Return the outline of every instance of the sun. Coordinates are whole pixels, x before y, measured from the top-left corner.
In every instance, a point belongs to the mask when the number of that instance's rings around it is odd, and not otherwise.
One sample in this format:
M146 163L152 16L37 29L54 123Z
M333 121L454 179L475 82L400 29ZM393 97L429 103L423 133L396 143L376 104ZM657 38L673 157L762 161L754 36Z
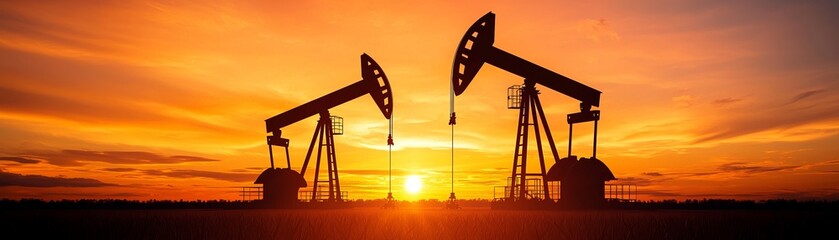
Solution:
M419 192L422 188L422 182L419 176L408 176L405 183L405 190L409 193L414 194L419 193Z

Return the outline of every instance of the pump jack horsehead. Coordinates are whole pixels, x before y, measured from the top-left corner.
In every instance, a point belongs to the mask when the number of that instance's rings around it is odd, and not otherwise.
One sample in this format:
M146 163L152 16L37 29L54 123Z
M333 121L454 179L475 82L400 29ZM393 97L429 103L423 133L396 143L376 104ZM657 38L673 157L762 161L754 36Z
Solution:
M343 130L342 119L338 122L338 117L330 115L329 109L365 95L369 93L385 118L390 120L393 109L393 101L391 88L388 79L380 66L368 54L361 54L361 73L362 79L348 86L265 120L266 124L266 132L272 134L267 139L271 164L271 168L266 169L256 180L255 184L263 184L264 193L263 202L273 206L290 206L297 202L299 188L306 187L307 183L304 176L314 149L317 148L317 152L313 184L310 198L311 202L343 202L346 198L341 192L334 141L334 135L341 135ZM300 174L292 169L288 153L289 139L282 138L282 128L316 114L320 117L310 144ZM273 146L285 147L287 168L274 168ZM325 147L326 153L328 180L324 181L319 179L321 157ZM328 191L319 190L323 187L327 187ZM320 183L328 183L321 187Z
M493 46L495 34L495 15L491 11L474 23L465 33L456 50L452 71L452 83L454 94L459 95L465 91L484 63L490 64L524 78L524 85L510 88L522 100L510 108L519 109L519 121L512 173L504 192L504 202L513 203L529 200L549 200L551 196L548 181L557 181L561 183L559 203L569 206L581 206L599 204L605 202L604 193L604 182L616 179L606 165L596 158L597 122L600 118L600 111L590 109L599 106L601 92L562 75L547 69ZM568 114L569 134L568 157L560 159L535 87L536 83L580 101L580 112ZM591 158L583 158L578 161L576 156L571 155L571 132L573 124L594 121L594 150ZM541 171L537 173L527 173L528 127L533 126ZM555 162L548 172L546 169L539 126L541 122Z

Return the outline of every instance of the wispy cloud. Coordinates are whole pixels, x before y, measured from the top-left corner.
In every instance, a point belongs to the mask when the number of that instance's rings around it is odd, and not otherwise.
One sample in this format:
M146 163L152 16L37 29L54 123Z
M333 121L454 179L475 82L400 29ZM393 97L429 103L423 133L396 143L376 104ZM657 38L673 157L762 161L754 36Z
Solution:
M40 188L51 187L95 187L116 186L116 184L105 183L95 179L87 178L75 178L53 177L38 175L24 175L15 173L7 172L0 170L0 187L11 186L34 187Z
M761 107L747 106L731 110L726 114L712 118L705 127L696 133L700 135L694 143L702 143L712 141L719 141L738 137L746 135L771 131L780 131L797 128L806 127L811 124L839 122L839 112L834 110L839 107L839 97L831 95L817 94L823 90L807 91L794 95L793 100L785 104L769 105ZM836 133L836 129L823 129L831 132L824 132L821 136L829 136ZM779 137L779 141L785 138Z
M814 96L820 94L826 90L824 89L820 89L816 90L813 90L807 91L800 93L792 98L789 102L788 104L793 104L797 102L801 101Z
M85 165L85 162L98 162L116 164L174 164L192 162L215 162L220 160L194 156L176 155L168 156L156 153L139 151L96 151L84 150L66 149L59 151L36 151L25 154L28 158L42 159L48 163L60 166L78 166Z
M190 169L168 169L164 170L154 169L119 168L118 168L105 168L101 170L122 173L133 173L151 176L160 176L172 178L186 179L193 178L203 178L210 179L233 182L250 182L255 180L259 173L245 173L230 171L225 172L221 171L194 170Z
M102 170L112 172L132 172L137 170L133 168L104 168L100 170Z
M718 169L724 172L741 172L751 174L772 172L790 170L798 168L799 166L790 165L778 166L765 166L758 163L732 162L726 163L719 165Z
M251 173L238 173L214 171L179 169L174 169L172 170L141 170L143 174L155 176L163 176L175 178L204 178L234 182L253 182L259 174Z
M32 159L21 157L0 157L0 161L8 161L20 163L25 164L31 164L40 162L40 161Z
M722 105L727 105L739 102L743 100L744 99L739 98L725 97L727 98L722 98L713 100L712 102L713 104Z

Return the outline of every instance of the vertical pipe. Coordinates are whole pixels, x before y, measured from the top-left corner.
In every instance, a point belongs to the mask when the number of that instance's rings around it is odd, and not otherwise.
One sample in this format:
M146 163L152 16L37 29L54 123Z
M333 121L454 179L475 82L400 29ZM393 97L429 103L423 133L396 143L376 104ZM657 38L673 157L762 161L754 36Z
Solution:
M289 153L288 146L285 146L285 151L287 159L287 165L288 169L291 169L290 158ZM273 160L272 162L272 167L273 165Z
M449 124L451 125L451 192L450 201L454 194L454 131L455 119L454 100L455 96L454 87L454 81L450 81L450 120Z
M592 158L596 158L597 137L598 121L598 120L595 120L594 123L594 127L593 144L593 151Z
M568 156L570 159L571 155L572 142L573 130L573 124L571 123L569 123L569 132L568 149Z
M271 146L270 141L269 139L268 146L269 152L269 156L271 167L271 169L274 169L274 162L272 148L272 144Z

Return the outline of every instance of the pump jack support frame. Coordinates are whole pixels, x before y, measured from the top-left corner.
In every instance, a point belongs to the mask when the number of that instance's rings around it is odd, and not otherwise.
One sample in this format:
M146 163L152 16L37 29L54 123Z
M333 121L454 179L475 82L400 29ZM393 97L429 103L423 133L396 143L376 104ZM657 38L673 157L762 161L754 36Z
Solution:
M318 144L317 151L312 194L312 202L320 201L319 183L324 182L328 182L328 197L327 201L343 201L339 182L337 162L335 151L334 138L330 115L328 111L320 112L320 117L305 158L301 171L301 175L305 175L308 165L315 147L315 141ZM326 147L328 181L323 181L319 180L320 166L323 147Z
M543 126L545 135L549 144L550 149L555 162L559 160L558 152L540 101L538 97L539 92L535 88L535 82L525 78L524 84L521 89L522 100L519 109L519 116L516 145L510 186L509 199L518 200L526 199L528 195L526 181L528 176L538 176L542 178L543 199L550 199L550 190L545 179L547 173L546 168L543 148L539 125ZM527 152L529 136L529 128L532 124L536 140L541 173L527 173Z

